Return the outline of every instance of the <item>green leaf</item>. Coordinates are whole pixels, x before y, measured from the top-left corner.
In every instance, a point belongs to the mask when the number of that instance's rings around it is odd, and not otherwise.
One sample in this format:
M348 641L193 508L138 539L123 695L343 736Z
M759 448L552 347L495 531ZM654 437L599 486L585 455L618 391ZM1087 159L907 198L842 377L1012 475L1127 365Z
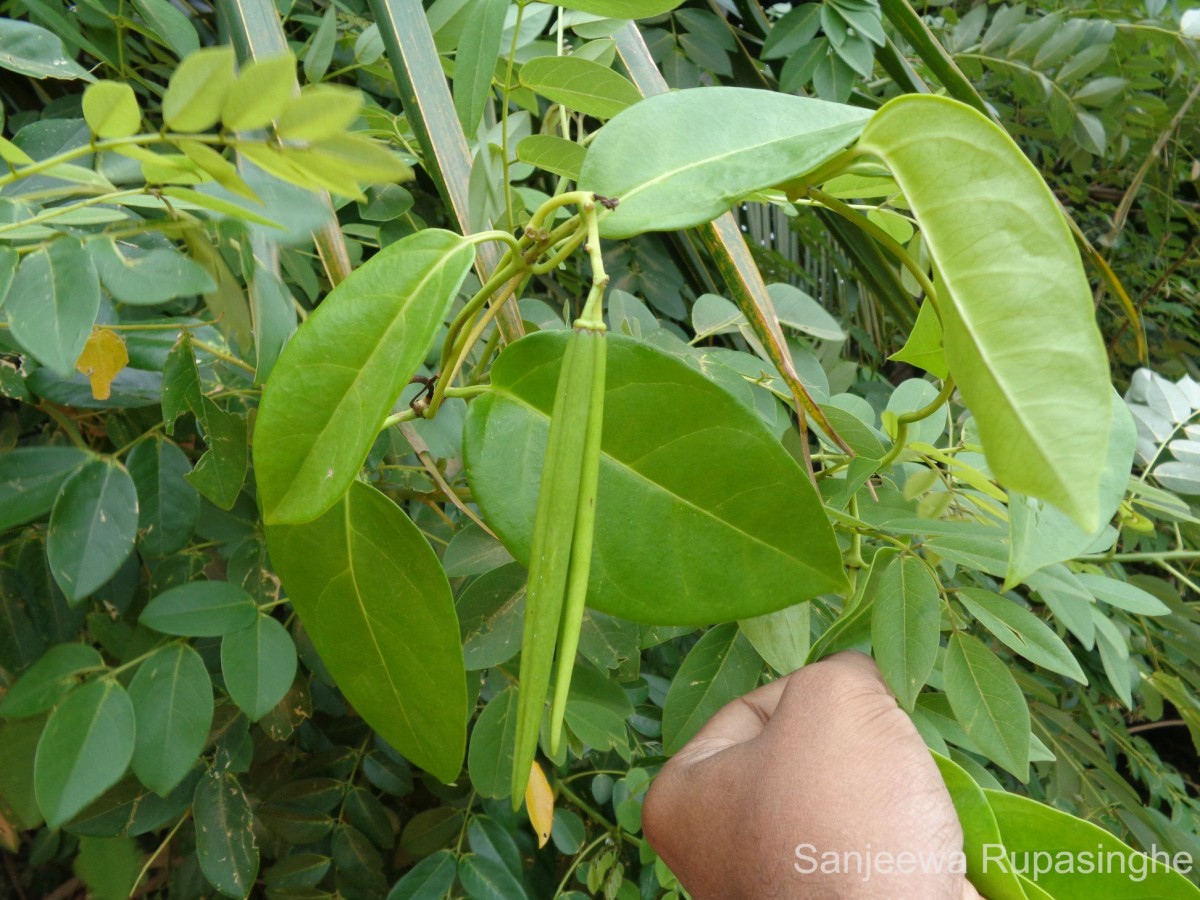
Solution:
M628 752L627 722L634 713L634 707L619 682L587 663L577 660L573 669L564 719L570 731L588 746L598 750L615 749L619 752Z
M576 143L554 135L537 134L524 137L517 145L516 154L519 160L571 180L577 180L586 154L585 148Z
M32 23L0 17L0 68L5 69L37 79L41 78L96 80L68 56L59 37L50 31Z
M166 0L133 0L134 5L158 40L182 59L197 51L200 45L199 37L194 26L186 15Z
M125 689L114 680L99 680L75 689L52 713L38 743L34 775L34 787L38 805L50 827L57 829L118 781L125 772L134 751L134 710Z
M478 128L491 93L492 80L500 53L506 15L509 8L509 0L472 0L455 56L453 95L455 110L466 134L473 136Z
M88 896L97 900L126 900L135 886L144 860L136 842L131 836L105 838L83 837L80 841L78 854L74 863L74 869L88 889Z
M244 417L223 409L207 397L202 397L196 413L208 449L185 478L217 507L228 510L234 505L244 483L249 463L248 455L247 422Z
M521 645L527 574L524 568L518 564L512 563L488 572L472 582L463 592L455 604L461 630L465 665L468 670L481 670L501 665L516 655Z
M137 531L138 506L136 488L126 469L114 460L96 458L87 463L64 483L52 510L47 540L47 556L54 579L71 603L75 603L94 592L112 578L132 551Z
M247 898L255 882L259 864L259 853L253 833L254 816L248 800L234 773L212 769L197 785L193 803L193 815L196 827L196 848L201 870L210 884L227 897Z
M756 651L770 667L780 674L787 674L801 667L809 651L811 630L810 622L811 608L809 604L803 603L760 616L740 620L739 627Z
M1005 864L1017 870L1029 869L1025 874L1050 897L1085 897L1100 900L1142 900L1153 897L1181 899L1200 897L1200 890L1177 871L1167 870L1161 849L1156 860L1134 850L1097 825L1031 799L1003 791L985 790L985 794L998 824L1007 858L1003 862L992 857L996 867ZM1022 864L1039 860L1042 868L1047 868L1045 853L1048 849L1053 851L1055 860L1059 859L1058 853L1068 853L1075 864L1069 867L1050 865L1048 871L1040 871L1035 878L1031 867Z
M271 557L290 598L323 662L358 713L404 756L447 783L460 771L466 740L466 686L459 632L446 576L420 530L384 495L363 483L354 483L347 494L324 515L305 525L267 527Z
M206 744L213 719L214 704L211 680L200 655L186 643L173 643L157 651L139 667L128 688L136 722L136 736L132 764L133 770L142 783L164 797L175 788L195 765Z
M714 87L657 95L637 104L602 127L589 147L579 180L580 188L620 200L620 205L600 221L601 236L617 239L648 231L663 231L696 226L718 216L747 194L794 179L828 160L857 137L871 114L863 109L766 91L723 87Z
M1027 900L1015 875L999 866L988 864L993 860L987 855L1002 844L998 823L983 790L967 771L948 758L935 752L933 756L948 790L963 831L963 849L966 856L968 878L981 894L991 900Z
M219 637L244 629L255 621L257 610L253 598L240 587L227 581L193 581L170 588L152 599L141 613L139 623L163 634L198 637Z
M63 237L53 241L45 248L34 251L23 259L15 277L5 306L12 335L23 348L61 377L68 378L75 373L75 363L83 349L95 323L100 303L99 283L89 255L80 240Z
M1140 615L1155 616L1167 615L1172 611L1160 600L1149 593L1127 582L1101 575L1084 573L1075 575L1079 582L1097 599L1117 608Z
M424 357L472 263L474 248L452 232L427 229L387 246L337 286L286 345L265 387L255 429L256 478L265 520L269 523L295 523L310 520L329 509L353 482L387 415Z
M221 643L222 672L229 695L252 721L258 721L275 707L291 687L297 668L296 648L287 630L274 618L260 614L248 628L226 634Z
M131 305L145 306L162 304L174 298L208 293L216 290L216 285L205 268L183 254L173 249L160 248L147 250L125 243L120 244L111 240L100 239L90 241L88 245L93 263L102 283L115 299Z
M1091 533L1084 532L1065 514L1052 506L1010 491L1009 507L1011 554L1005 580L1007 586L1015 585L1043 566L1073 558L1089 551L1108 531L1108 524L1123 500L1129 481L1137 435L1136 426L1127 406L1114 389L1112 396L1112 419L1107 458L1100 485L1099 510L1100 527Z
M956 596L973 617L999 640L1018 654L1039 666L1069 677L1082 684L1088 684L1087 679L1074 655L1058 635L1038 617L1015 602L988 591L974 588L961 588Z
M305 86L297 96L290 100L279 117L276 128L279 137L289 140L304 141L316 141L340 135L358 117L362 104L362 95L358 90L341 85L329 84L311 84Z
M0 704L0 716L14 719L25 718L38 715L49 710L79 682L79 675L104 668L103 659L93 646L75 643L65 643L51 647L9 688Z
M225 127L232 130L251 130L265 127L279 117L297 90L296 59L289 53L252 61L243 67L225 100L221 115Z
M202 132L217 124L226 97L235 80L234 53L232 47L210 47L195 52L182 61L172 74L162 104L162 114L166 125L176 132Z
M945 379L949 372L945 360L942 327L932 303L926 300L921 306L911 331L903 347L888 358L892 360L906 362L925 370L939 379Z
M1023 694L1005 664L979 640L968 634L957 632L950 639L943 668L946 695L956 718L968 735L989 758L1024 782L1028 780L1030 741L1030 716Z
M460 858L458 864L458 877L470 900L524 900L528 896L523 886L506 866L493 858L473 853L468 853Z
M35 520L50 511L61 485L91 457L84 451L71 447L32 446L15 448L0 455L0 531Z
M141 114L135 93L128 84L111 81L99 81L90 85L83 94L82 107L85 120L95 135L102 138L121 138L136 134L141 124Z
M641 93L628 79L609 68L591 60L575 57L544 56L534 58L522 66L520 73L521 84L552 101L574 110L599 119L609 119L641 100Z
M398 881L387 895L386 900L442 900L454 883L457 872L457 860L451 850L441 850L420 861Z
M679 359L619 335L609 335L605 420L621 427L606 427L603 436L599 493L588 603L603 612L646 623L705 624L758 615L794 604L819 593L846 589L841 561L830 527L809 480L754 412ZM538 332L507 348L492 369L492 391L470 402L464 432L464 458L473 494L487 520L519 561L528 563L540 472L566 332ZM686 540L664 541L664 535L686 535Z
M477 525L471 523L454 534L444 552L442 558L442 564L449 578L484 574L512 562L512 557L500 542ZM4 458L0 457L0 467Z
M557 5L567 9L577 10L608 19L634 19L655 17L681 6L682 0L568 0Z
M940 278L940 305L947 362L965 402L975 414L989 467L1003 485L1057 505L1088 533L1099 525L1097 490L1106 460L1111 404L1107 357L1095 319L1091 291L1076 247L1054 195L1009 136L981 113L945 97L909 95L892 100L874 115L857 147L886 162L914 213Z
M488 701L472 729L467 764L472 786L483 797L501 799L510 796L512 760L515 750L517 710L517 692L515 687L508 687Z
M306 80L313 83L321 81L327 71L333 56L337 39L337 9L331 6L327 9L304 54L303 69Z
M761 669L761 661L748 641L733 623L716 626L706 632L687 655L672 681L663 709L663 749L669 755L678 752L721 707L756 687Z
M197 491L184 479L191 470L190 460L177 445L159 435L153 435L134 447L127 460L129 471L137 490L139 506L138 527L140 547L143 553L159 557L166 556L186 546L194 531L199 514L200 504Z
M903 556L886 568L880 577L876 598L871 611L871 634L873 653L885 680L904 709L911 711L917 697L933 669L940 643L941 601L937 583L927 564L915 556Z

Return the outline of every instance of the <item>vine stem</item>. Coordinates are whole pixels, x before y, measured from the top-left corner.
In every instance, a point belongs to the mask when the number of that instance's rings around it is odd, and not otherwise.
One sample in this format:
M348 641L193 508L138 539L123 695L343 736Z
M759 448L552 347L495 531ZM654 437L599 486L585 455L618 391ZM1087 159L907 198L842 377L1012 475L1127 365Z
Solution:
M146 860L129 892L129 896L135 896L138 888L147 875L154 862L168 846L180 828L191 816L191 809L185 812L159 845Z
M126 197L150 193L144 188L137 188L100 195L63 206L49 208L38 214L28 218L6 224L0 225L0 234L11 232L30 225L34 225L74 211L105 203L115 202Z
M0 187L30 176L44 172L64 163L100 152L134 146L142 146L158 143L172 143L172 139L157 132L121 138L115 138L89 143L11 170L6 175L0 175ZM199 134L195 135L188 134L185 138L202 143L217 144L226 144L225 140L220 136Z
M952 377L947 376L937 396L927 405L915 411L903 414L897 417L897 424L896 433L892 446L880 462L879 469L883 469L894 461L903 449L907 441L908 425L918 422L930 416L943 406L949 399L954 389L954 381Z
M581 850L576 856L567 870L555 891L553 898L561 897L571 878L579 866L594 849L606 840L611 840L611 834L604 832Z

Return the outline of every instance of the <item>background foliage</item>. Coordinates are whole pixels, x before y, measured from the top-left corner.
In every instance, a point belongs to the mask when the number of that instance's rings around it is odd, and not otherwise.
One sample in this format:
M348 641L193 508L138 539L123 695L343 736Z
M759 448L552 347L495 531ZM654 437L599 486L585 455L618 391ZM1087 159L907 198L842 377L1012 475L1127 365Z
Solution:
M165 0L8 0L0 24L4 140L0 211L0 830L8 887L16 896L150 896L539 897L573 893L672 898L678 884L640 837L640 806L655 769L723 702L832 648L869 645L887 673L917 673L893 685L927 742L986 786L1021 792L1094 822L1135 845L1199 854L1195 748L1200 742L1200 618L1195 610L1200 478L1197 293L1197 44L1181 37L1173 4L932 4L914 11L895 0L841 0L763 8L752 0L680 6L578 2L568 9L495 0L389 2L172 4ZM463 467L464 397L384 431L366 460L369 482L405 509L419 529L412 558L433 547L448 577L461 633L470 721L465 773L425 774L367 725L338 689L273 571L248 451L261 389L290 333L365 259L430 225L457 232L516 227L579 168L589 134L662 81L672 87L723 84L805 93L874 109L894 94L931 88L980 97L1021 144L1086 237L1088 270L1119 387L1115 432L1136 459L1131 477L1118 460L1104 489L1118 513L1100 535L1084 535L1054 511L994 486L971 421L957 402L915 426L908 451L868 494L822 479L856 591L713 628L647 626L588 610L567 715L568 739L549 774L557 801L546 847L508 799L526 571L477 521ZM738 217L786 332L791 364L838 431L865 457L879 459L888 445L884 413L915 410L938 392L908 361L889 360L914 327L918 285L859 240L791 203L744 207ZM605 243L610 330L666 349L736 398L800 458L787 383L738 301L738 233L712 227ZM499 345L524 331L561 329L577 312L591 272L578 256L534 279L472 353L468 380L483 382ZM935 619L952 633L945 645L893 643L896 626ZM886 207L871 220L919 255L910 224ZM460 309L499 256L485 246L452 309ZM819 466L836 473L842 450L825 438L811 445ZM648 545L634 566L654 570L662 549ZM843 195L861 205L877 199L860 183ZM970 716L993 693L1005 707ZM437 578L413 564L394 577ZM380 568L379 592L398 583Z

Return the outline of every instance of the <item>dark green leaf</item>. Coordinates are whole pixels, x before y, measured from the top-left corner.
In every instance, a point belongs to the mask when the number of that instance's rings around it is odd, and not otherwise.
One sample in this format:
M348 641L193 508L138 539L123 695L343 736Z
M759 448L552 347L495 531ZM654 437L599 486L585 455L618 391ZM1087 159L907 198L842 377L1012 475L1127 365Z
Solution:
M259 614L248 628L226 634L222 640L221 650L222 672L229 695L252 721L258 721L275 707L291 687L297 668L296 647L286 629L275 618Z
M93 681L73 691L53 712L39 741L35 763L34 784L37 801L48 825L58 828L120 779L130 762L134 748L134 711L128 695L116 680Z
M665 702L663 714L663 745L665 753L674 754L725 704L752 690L757 684L762 664L749 642L733 622L710 629L690 651L674 677Z
M457 860L450 850L441 850L419 862L396 883L388 894L386 900L442 900L455 881L457 869ZM503 780L507 781L507 768L503 768L505 775Z
M442 564L449 578L483 574L513 561L511 556L501 543L472 522L454 534L444 552L442 558ZM0 457L0 466L4 458Z
M37 79L46 78L95 80L92 76L68 56L59 37L46 29L32 23L5 18L0 20L0 67Z
M259 853L253 833L253 813L244 791L233 773L222 773L214 769L202 778L196 788L193 809L196 831L196 848L203 873L211 885L227 897L246 898L252 889L259 866Z
M513 657L520 648L527 575L523 567L514 562L486 573L471 583L456 603L463 643L464 660L468 670L480 670L503 664Z
M472 730L468 758L468 770L473 788L482 796L500 799L509 796L511 789L511 769L515 745L516 725L517 693L515 688L509 687L491 699L484 708Z
M89 254L79 240L65 237L53 241L45 248L34 251L23 259L14 279L5 305L12 335L25 350L61 377L74 375L76 361L83 349L97 316L100 301L99 282Z
M37 446L16 448L0 455L0 531L34 520L50 511L61 486L89 457L86 452L72 447L56 447Z
M354 483L345 497L323 516L303 526L271 526L266 531L272 559L293 604L326 666L361 716L407 758L448 783L458 775L465 747L466 692L462 653L450 589L440 565L420 530L385 495L362 483Z
M139 505L139 540L142 551L151 556L166 556L183 548L192 536L199 513L200 503L196 491L184 478L191 470L191 463L177 445L155 434L136 446L127 459L127 464L137 490Z
M127 471L117 461L96 458L87 463L64 483L52 511L47 540L47 556L53 577L70 602L75 603L93 593L114 575L132 551L137 529L138 507L136 489Z
M474 250L459 235L429 228L388 246L340 284L290 340L266 384L255 430L255 463L259 494L267 523L306 522L326 511L344 493L357 474L387 414L421 362L471 264Z
M756 615L791 605L818 593L845 589L840 558L826 518L809 480L755 413L678 358L614 334L609 337L605 420L622 426L605 428L588 604L604 612L637 621L670 624L701 624ZM538 483L566 333L541 331L506 349L492 370L492 391L470 403L464 438L465 463L474 495L486 518L518 560L528 562ZM664 543L664 535L687 535L674 543Z
M523 886L506 866L489 857L471 853L460 858L458 865L458 877L470 900L523 900L528 896Z
M8 718L26 718L48 711L79 682L79 675L104 668L103 658L91 645L67 643L52 646L9 689L0 703L0 716Z
M196 30L186 15L166 0L133 0L133 4L159 41L169 48L182 59L197 51L200 45Z
M156 652L139 667L129 687L136 723L136 736L133 759L133 771L146 786L163 796L173 790L194 766L207 741L213 718L213 695L210 677L199 654L187 644L174 643Z
M169 589L152 599L141 614L139 620L142 625L164 634L200 637L215 637L227 635L246 628L255 621L258 612L252 597L240 587L225 581L192 581Z

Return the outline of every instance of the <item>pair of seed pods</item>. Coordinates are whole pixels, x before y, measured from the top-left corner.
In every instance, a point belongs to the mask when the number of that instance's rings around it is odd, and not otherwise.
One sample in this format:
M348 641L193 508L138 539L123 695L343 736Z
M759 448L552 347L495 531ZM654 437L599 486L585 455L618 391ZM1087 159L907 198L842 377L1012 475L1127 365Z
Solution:
M512 781L513 808L518 808L525 794L535 753L557 648L557 664L549 734L551 755L558 751L571 675L578 645L590 569L596 507L605 388L606 342L604 325L597 317L577 320L567 343L558 380L537 504L526 598Z

